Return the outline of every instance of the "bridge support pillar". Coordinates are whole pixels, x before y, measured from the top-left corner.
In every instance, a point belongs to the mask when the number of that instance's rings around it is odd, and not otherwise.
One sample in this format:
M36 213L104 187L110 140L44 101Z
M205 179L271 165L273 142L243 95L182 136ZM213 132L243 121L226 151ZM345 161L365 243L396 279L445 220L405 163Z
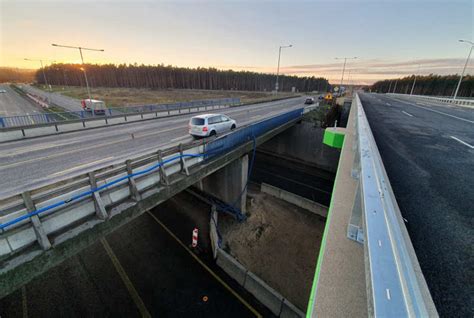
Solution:
M196 184L200 190L206 192L239 209L242 213L246 213L246 203L247 191L246 187L248 176L248 168L249 160L248 155L244 155L244 156L235 160L229 164L205 178Z

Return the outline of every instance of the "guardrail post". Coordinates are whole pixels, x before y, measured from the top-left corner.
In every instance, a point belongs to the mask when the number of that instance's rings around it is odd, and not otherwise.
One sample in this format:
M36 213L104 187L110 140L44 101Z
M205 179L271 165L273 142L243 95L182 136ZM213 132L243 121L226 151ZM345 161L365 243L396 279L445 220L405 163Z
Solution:
M168 186L169 184L168 175L167 177L166 172L164 168L162 154L162 150L158 150L157 152L158 160L159 164L160 162L160 167L159 171L160 175L160 182L164 185Z
M181 169L180 172L182 173L184 172L188 177L189 175L189 171L184 157L183 156L183 146L180 142L179 146L180 160L180 165Z
M51 248L51 244L42 226L42 224L38 216L39 215L35 215L30 217L30 219L33 225L34 230L37 240L39 244L43 250L47 250ZM21 194L28 213L36 211L36 208L31 198L29 191L26 191Z
M129 176L128 178L129 182L129 186L132 199L133 199L138 202L141 198L140 194L136 186L136 183L133 177ZM127 160L126 162L127 174L130 175L133 173L131 166L131 160Z
M108 216L107 212L106 211L105 206L98 191L94 191L92 194L92 199L93 197L97 217L102 220L105 220ZM97 188L97 184L94 172L89 172L88 175L91 188L91 190L95 190Z

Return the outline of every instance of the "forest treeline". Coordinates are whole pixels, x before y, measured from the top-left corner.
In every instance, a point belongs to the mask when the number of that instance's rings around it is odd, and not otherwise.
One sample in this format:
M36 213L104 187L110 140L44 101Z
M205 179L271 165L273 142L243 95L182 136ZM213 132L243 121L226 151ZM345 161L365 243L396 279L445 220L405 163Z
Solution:
M422 95L447 96L453 96L460 77L457 75L448 75L444 76L431 74L426 76L416 76L416 80L413 92L413 94ZM406 94L410 94L414 81L414 75L403 78L379 81L375 83L371 86L371 90L383 93L392 92ZM464 97L474 97L474 76L469 75L464 76L457 96Z
M221 70L213 68L189 68L159 65L113 64L84 64L91 87L121 87L166 89L170 88L177 89L241 90L256 91L272 91L275 86L276 75L245 71ZM49 84L57 85L86 86L81 66L74 64L53 64L44 68ZM279 91L290 91L294 86L299 92L318 91L325 91L331 88L326 78L303 77L280 75L279 80ZM42 85L44 81L42 71L38 70L36 74L36 81Z
M25 69L21 69L9 67L0 67L0 83L11 82L20 83L31 82L34 80L35 76L35 70Z

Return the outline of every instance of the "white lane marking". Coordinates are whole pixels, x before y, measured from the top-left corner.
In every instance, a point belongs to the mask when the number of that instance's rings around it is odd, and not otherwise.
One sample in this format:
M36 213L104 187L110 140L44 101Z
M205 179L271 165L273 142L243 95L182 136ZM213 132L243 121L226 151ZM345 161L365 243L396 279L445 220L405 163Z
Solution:
M63 170L56 173L52 174L52 176L57 176L66 174L74 171L79 170L86 167L92 166L105 161L109 160L109 161L114 159L116 157L109 157L105 158L88 163L73 167L69 169Z
M391 106L393 106L391 104L387 102L386 105Z
M413 117L413 115L405 111L403 111L401 112L408 116Z
M105 145L109 146L110 145L122 142L130 141L130 137L125 139L119 140L112 142L104 143L95 145L90 147L77 149L60 153L57 153L43 157L27 159L27 160L17 162L13 162L13 163L0 166L0 171L8 169L17 166L36 161L41 160L45 160L79 152L82 152L86 150L90 150L96 148L102 147Z
M449 136L453 139L467 146L472 149L474 149L474 146L471 145L467 143L456 137L452 136Z
M425 107L414 104L409 102L403 101L401 102L403 102L410 105L430 111L454 118L460 120L471 123L474 123L474 121L463 118L449 114L435 110Z
M125 137L112 142L101 143L88 147L84 147L80 149L77 149L60 153L56 153L45 157L28 159L23 161L15 162L1 166L0 171L13 167L32 162L40 160L44 160L53 158L65 155L79 152L92 149L106 145L108 146L114 144L130 140L130 137ZM15 151L11 152L7 155L3 156L0 156L0 158L9 156L17 154L26 153L33 149L36 150L52 148L61 145L61 146L66 144L71 145L71 140L64 142L60 144L48 144L36 147L29 149L28 148ZM134 135L135 139L148 136L162 134L160 133L176 130L182 130L184 127L173 127L173 128L161 130L154 130L149 133L137 134ZM291 109L291 108L286 110L278 109L276 111L270 112L264 115L260 115L252 116L252 120L243 123L250 123L256 121L257 118L264 117L270 117L276 114L282 113ZM250 112L257 111L261 108L264 108L264 106L254 108L250 109L243 109L236 110L233 112L244 114L249 110ZM282 106L279 104L268 106L265 107L272 109L276 106ZM189 119L180 119L172 121L174 122L182 121L185 122ZM80 138L76 138L81 142L83 140Z
M190 136L188 135L183 135L185 136L178 137L170 140L171 142L176 141L178 141L190 138Z

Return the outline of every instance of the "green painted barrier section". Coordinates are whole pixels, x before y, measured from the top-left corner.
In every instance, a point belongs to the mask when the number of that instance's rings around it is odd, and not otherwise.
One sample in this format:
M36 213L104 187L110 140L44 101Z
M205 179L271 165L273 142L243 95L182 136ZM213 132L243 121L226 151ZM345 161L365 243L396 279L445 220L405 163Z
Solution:
M323 143L328 146L341 149L343 145L344 140L345 132L336 128L326 128L324 134Z

